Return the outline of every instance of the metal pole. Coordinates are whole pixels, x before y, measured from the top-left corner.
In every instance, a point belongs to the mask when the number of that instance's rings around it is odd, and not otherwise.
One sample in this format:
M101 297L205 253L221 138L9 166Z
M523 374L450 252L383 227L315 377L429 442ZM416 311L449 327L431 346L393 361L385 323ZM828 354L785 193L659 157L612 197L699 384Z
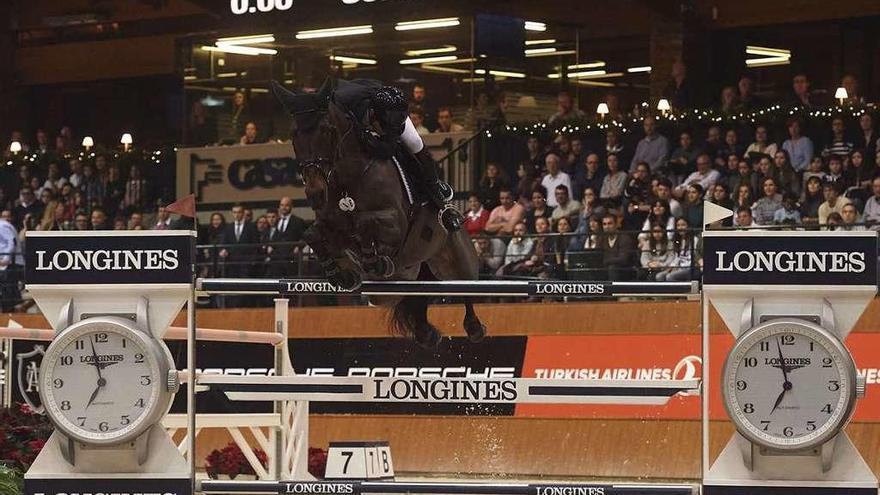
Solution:
M190 294L187 304L187 325L188 329L187 340L187 368L188 372L187 389L187 434L190 477L194 481L196 465L195 461L196 451L196 407L195 398L196 340L195 295L194 289Z

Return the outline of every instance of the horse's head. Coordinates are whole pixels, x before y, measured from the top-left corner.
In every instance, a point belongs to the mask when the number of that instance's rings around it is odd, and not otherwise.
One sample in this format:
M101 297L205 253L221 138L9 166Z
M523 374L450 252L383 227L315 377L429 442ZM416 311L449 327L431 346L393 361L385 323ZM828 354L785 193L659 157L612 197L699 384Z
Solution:
M327 175L331 167L335 151L335 131L328 119L328 104L333 88L333 82L328 78L318 91L313 93L297 93L287 89L276 81L272 81L272 90L276 97L293 117L292 138L295 153L301 169L307 197L315 210L320 209L327 200Z

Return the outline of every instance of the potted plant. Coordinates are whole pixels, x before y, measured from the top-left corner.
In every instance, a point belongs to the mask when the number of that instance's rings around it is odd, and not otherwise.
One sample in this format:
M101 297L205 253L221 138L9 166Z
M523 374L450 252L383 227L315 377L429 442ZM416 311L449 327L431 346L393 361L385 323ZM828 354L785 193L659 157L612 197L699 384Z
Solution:
M23 475L34 461L53 431L53 427L46 416L35 413L29 406L22 404L15 404L11 407L0 409L0 495L12 495L21 493Z
M205 466L208 476L214 479L234 479L239 476L252 479L256 479L256 473L240 448L234 442L230 442L227 446L220 450L215 449L207 456ZM267 467L268 460L265 452L260 449L255 449L254 454L263 466Z

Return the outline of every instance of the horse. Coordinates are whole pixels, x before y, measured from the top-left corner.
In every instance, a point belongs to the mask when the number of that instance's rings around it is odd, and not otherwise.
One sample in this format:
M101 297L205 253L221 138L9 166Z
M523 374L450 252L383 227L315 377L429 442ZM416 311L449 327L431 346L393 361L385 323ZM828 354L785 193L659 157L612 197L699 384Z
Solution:
M332 101L332 91L346 81L327 82L315 93L296 93L273 81L273 92L293 118L292 139L295 153L301 167L307 197L316 214L316 220L306 238L332 282L359 284L361 279L415 280L433 277L440 280L475 280L479 278L478 257L468 234L463 231L447 232L440 223L436 208L419 199L397 158L383 159L372 157L361 142L359 124ZM440 332L427 319L429 299L423 296L386 296L374 299L376 303L391 308L392 327L397 333L409 336L424 348L435 349L441 338ZM471 342L481 342L486 334L486 328L477 315L470 300L465 299L464 328Z

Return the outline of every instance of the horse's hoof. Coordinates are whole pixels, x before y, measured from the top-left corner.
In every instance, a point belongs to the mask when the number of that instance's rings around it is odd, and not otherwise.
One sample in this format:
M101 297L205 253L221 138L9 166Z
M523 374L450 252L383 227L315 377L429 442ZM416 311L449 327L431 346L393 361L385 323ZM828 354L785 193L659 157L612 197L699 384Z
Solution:
M362 284L362 279L357 272L350 270L338 270L334 276L330 278L330 282L342 289L348 291L354 291L360 288Z
M432 327L430 330L415 336L415 342L421 347L426 350L435 351L438 349L442 336L439 331Z
M471 343L478 343L483 341L487 334L487 330L484 324L477 320L473 321L465 322L465 328L468 338Z

